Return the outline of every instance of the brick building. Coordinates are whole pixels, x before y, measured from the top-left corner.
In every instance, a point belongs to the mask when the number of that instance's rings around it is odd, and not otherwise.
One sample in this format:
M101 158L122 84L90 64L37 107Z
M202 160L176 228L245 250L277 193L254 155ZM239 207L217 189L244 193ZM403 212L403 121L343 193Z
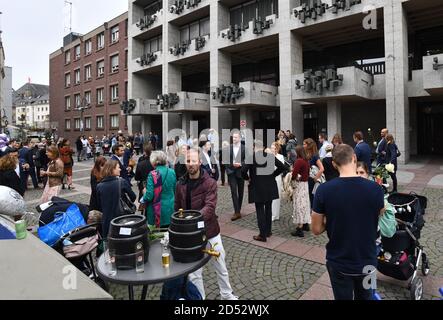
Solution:
M126 117L121 114L120 103L127 98L127 28L128 14L124 13L99 27L84 35L73 33L66 36L62 47L50 55L50 100L51 110L50 121L57 129L58 136L68 138L73 142L81 134L100 137L121 130L126 133L127 129Z

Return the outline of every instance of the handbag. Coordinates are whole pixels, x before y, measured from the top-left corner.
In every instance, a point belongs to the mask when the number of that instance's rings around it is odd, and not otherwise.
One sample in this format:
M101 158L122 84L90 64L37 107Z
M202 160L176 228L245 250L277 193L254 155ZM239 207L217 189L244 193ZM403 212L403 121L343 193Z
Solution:
M401 152L399 150L397 146L396 149L396 156L397 158L401 156Z
M137 209L136 205L129 200L126 194L121 195L121 178L119 178L119 191L120 195L119 200L119 214L120 216L127 215L135 214L137 210Z
M56 214L53 221L43 226L38 228L38 235L41 240L50 246L52 246L64 235L74 229L82 226L87 225L80 210L76 204L72 204L64 213L60 212Z
M68 258L75 258L82 257L87 254L93 251L98 245L98 239L99 239L97 234L93 235L95 236L86 237L78 240L71 244L65 245L63 248L63 252L65 257Z

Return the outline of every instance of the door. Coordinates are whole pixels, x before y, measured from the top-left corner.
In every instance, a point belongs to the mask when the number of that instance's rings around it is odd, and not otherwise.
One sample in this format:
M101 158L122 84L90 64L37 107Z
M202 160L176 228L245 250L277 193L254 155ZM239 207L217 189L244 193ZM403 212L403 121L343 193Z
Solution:
M418 145L419 153L423 155L443 155L443 125L442 127L443 119L443 107L439 108L435 108L433 107L431 112L420 111L419 116Z

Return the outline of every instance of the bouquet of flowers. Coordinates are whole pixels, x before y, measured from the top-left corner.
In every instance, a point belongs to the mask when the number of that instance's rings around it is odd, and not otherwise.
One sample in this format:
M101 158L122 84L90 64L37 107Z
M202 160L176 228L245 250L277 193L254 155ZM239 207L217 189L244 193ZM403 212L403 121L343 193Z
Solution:
M383 180L388 178L390 177L389 173L394 173L395 169L395 168L394 164L388 164L384 165L380 165L376 167L373 173L374 177L375 177L376 181L379 185L382 185L383 184Z

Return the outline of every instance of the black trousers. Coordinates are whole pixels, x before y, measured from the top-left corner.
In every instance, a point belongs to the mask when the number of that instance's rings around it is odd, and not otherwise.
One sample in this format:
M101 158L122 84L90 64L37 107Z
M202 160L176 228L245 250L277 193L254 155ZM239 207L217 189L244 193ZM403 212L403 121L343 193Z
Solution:
M224 186L225 183L225 179L226 181L225 177L226 179L225 174L226 170L225 165L221 164L220 165L220 169L221 181Z
M391 191L396 192L397 192L398 182L397 183L396 171L393 173L389 173L390 176L393 182L393 190Z
M257 216L258 225L261 237L266 238L270 236L272 227L272 201L267 201L269 202L256 202L255 204Z
M327 263L327 268L330 278L331 284L333 291L335 300L373 300L373 293L372 289L365 289L364 286L365 280L365 276L353 276L345 275L334 269L331 265Z
M244 191L244 179L240 177L240 178L234 175L236 174L231 174L233 175L228 175L228 180L231 192L231 195L233 202L234 209L235 213L240 213L240 211L242 206Z
M29 170L20 172L20 176L21 182L24 189L27 190L27 182L30 175L31 177L34 188L36 188L38 187L38 183L35 167L30 167Z

